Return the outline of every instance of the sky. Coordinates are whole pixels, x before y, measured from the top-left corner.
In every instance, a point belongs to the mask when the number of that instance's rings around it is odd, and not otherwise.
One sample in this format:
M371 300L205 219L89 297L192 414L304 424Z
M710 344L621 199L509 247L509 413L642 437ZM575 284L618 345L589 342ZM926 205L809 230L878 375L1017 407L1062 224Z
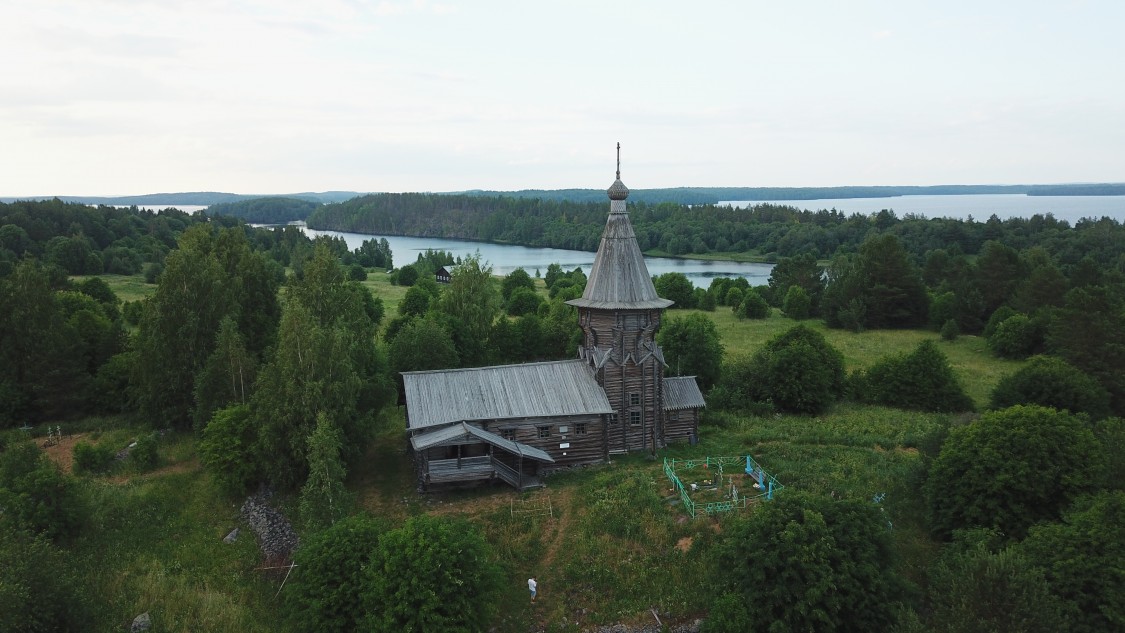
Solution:
M291 0L5 0L0 9L0 196L134 194L187 191L221 191L250 194L320 191L433 191L604 188L614 181L616 143L621 142L622 178L628 187L1012 184L1125 181L1125 2L952 1L933 2L581 1L564 2Z

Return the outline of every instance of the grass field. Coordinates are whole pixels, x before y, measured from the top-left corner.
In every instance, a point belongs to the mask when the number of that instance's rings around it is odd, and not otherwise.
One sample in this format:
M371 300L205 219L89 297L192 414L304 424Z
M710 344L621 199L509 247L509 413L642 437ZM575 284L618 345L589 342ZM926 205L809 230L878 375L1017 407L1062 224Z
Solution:
M925 330L875 330L858 333L846 330L828 328L822 320L807 320L801 322L824 335L827 341L842 353L847 371L870 366L885 356L910 352L923 340L937 340L938 347L948 358L961 384L980 409L987 405L991 391L1001 377L1018 369L1025 362L1000 359L991 354L984 339L978 336L959 336L955 341L942 341L937 333ZM776 309L772 310L771 317L761 320L739 320L729 308L721 307L712 312L705 313L715 322L723 344L725 357L751 356L769 340L795 326L798 322L785 317ZM675 318L693 311L672 310L666 313L665 319Z

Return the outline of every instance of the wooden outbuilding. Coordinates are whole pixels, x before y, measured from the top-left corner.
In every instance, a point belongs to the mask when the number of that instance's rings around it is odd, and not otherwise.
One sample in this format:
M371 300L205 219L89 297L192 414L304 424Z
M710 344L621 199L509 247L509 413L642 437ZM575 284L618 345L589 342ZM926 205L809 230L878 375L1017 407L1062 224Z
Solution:
M698 437L701 409L707 406L694 376L687 377L668 377L664 379L663 396L664 425L663 429L664 435L663 440L665 444L686 440L693 443Z

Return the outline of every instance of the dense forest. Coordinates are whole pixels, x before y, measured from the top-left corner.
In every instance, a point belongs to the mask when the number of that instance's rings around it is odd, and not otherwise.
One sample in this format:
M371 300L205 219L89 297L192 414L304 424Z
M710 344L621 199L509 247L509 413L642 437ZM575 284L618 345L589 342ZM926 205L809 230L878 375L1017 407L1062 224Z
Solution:
M888 210L870 216L826 210L812 211L768 204L738 210L726 206L630 203L631 220L640 246L645 252L679 256L693 255L750 254L771 261L781 257L809 254L825 260L839 253L854 253L870 235L886 232L895 234L919 264L930 249L953 249L970 256L979 253L986 241L999 241L1018 250L1040 245L1058 258L1061 266L1073 265L1087 256L1106 264L1125 253L1120 223L1110 219L1085 219L1073 226L1048 214L1002 220L992 216L986 220L901 217ZM596 202L427 194L378 194L323 206L308 218L310 228L377 234L454 238L590 251L596 251L606 214L603 191Z
M704 290L675 272L653 279L660 295L677 301L657 335L671 373L697 376L709 399L701 446L669 450L761 451L772 464L788 465L788 490L749 513L696 527L670 510L646 458L561 475L550 484L572 517L544 524L515 516L514 503L471 492L463 508L483 508L468 522L413 498L403 447L399 372L571 358L579 335L576 311L564 302L582 295L587 277L552 263L540 280L521 270L497 280L487 262L431 250L396 266L386 240L370 239L353 251L339 238L310 239L295 227L257 228L225 215L95 207L55 200L0 204L0 606L0 631L117 630L141 603L162 604L165 627L178 630L527 630L525 592L505 589L539 563L558 596L546 626L564 632L564 619L602 624L647 613L655 602L678 618L706 614L705 631L789 630L1124 631L1125 425L1125 236L1121 224L1105 219L1068 224L1049 217L983 222L844 215L764 205L749 210L638 203L631 210L643 248L658 249L667 240L708 243L714 225L725 227L726 250L777 258L767 286L751 287L745 279L716 279ZM369 197L319 209L309 220L337 217L362 225L333 228L520 241L540 227L540 239L600 236L606 205L481 197L407 194ZM221 544L231 507L275 492L301 543L283 553ZM41 451L63 427L90 430L72 451L73 471L63 471ZM579 536L543 559L548 525L560 532L568 522ZM981 396L951 364L956 349L971 375L991 385ZM298 564L284 594L262 571ZM179 470L144 478L177 453ZM449 285L436 283L434 269L455 263ZM887 352L888 331L911 343ZM111 287L144 289L124 302Z
M1082 185L949 185L923 186L849 186L827 187L689 187L630 190L630 201L654 204L664 202L693 205L714 204L725 201L819 200L823 199L878 198L913 195L1027 194L1032 195L1125 195L1125 184L1086 184ZM463 193L490 197L507 196L559 201L592 202L604 202L604 191L595 189L562 189L558 190L522 190L511 192L489 191L468 191Z
M283 224L290 221L305 219L321 204L315 201L289 197L265 197L226 203L211 204L206 211L212 215L220 215L240 218L250 223L269 224Z

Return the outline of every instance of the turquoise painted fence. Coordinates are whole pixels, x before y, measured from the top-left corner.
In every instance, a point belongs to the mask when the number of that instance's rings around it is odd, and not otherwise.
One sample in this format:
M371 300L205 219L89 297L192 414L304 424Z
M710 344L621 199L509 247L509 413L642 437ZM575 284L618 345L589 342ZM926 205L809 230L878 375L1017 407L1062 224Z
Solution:
M728 512L747 507L751 503L761 499L772 499L773 494L783 488L774 476L765 471L750 455L736 457L709 457L694 459L674 459L665 458L663 463L664 471L678 493L686 511L694 518L701 514L714 514ZM738 496L737 491L733 498L700 504L694 501L677 473L703 466L709 470L714 469L721 475L724 469L730 466L735 466L741 469L745 464L745 473L753 478L760 488L752 494Z

